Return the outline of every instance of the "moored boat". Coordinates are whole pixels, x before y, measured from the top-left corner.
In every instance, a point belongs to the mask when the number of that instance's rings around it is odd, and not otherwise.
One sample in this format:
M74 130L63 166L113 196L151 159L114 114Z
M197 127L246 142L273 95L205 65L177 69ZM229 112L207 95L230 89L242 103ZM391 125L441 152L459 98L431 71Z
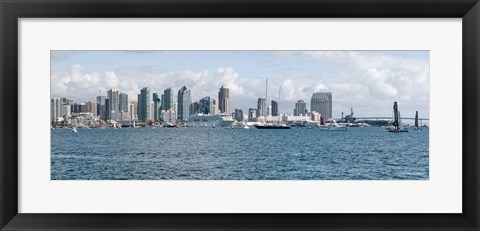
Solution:
M284 124L258 124L253 126L256 128L259 129L288 129L292 128L288 125Z
M326 131L347 131L349 127L337 124L328 124L326 125L321 125L319 126L319 130Z

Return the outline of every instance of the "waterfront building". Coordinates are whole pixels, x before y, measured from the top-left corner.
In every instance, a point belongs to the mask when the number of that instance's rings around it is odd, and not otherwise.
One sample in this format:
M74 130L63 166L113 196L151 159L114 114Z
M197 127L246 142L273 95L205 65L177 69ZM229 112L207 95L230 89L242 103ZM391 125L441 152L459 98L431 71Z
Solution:
M234 112L234 119L241 122L242 120L243 122L243 113L242 109L235 109Z
M117 89L113 88L107 91L107 97L109 100L109 106L110 116L106 118L109 119L115 120L117 119L116 117L119 111L119 92Z
M162 110L174 110L174 93L172 88L170 87L166 89L165 88L163 95L161 96Z
M248 121L253 122L257 117L257 109L253 108L249 108L248 113Z
M57 118L60 117L61 108L62 104L62 102L60 98L55 98L51 99L51 121L57 121Z
M106 97L104 96L97 96L97 116L100 116L100 118L105 120L106 118L106 107L105 103Z
M276 101L272 100L271 103L271 115L273 116L277 116L279 115L278 110L278 103Z
M112 116L111 115L112 112L111 107L110 99L106 98L105 101L105 105L106 111L105 116L105 120L107 120L111 119Z
M169 123L174 124L176 123L177 113L173 110L162 110L161 113L161 118L164 124L165 123Z
M218 93L218 105L219 113L224 113L230 115L230 101L229 92L229 88L224 88L222 85Z
M150 119L153 119L154 117L154 103L152 102L151 101L149 106L150 108L149 113L150 111Z
M218 114L218 108L217 101L211 97L207 96L207 97L202 98L199 103L199 113L205 114L209 114L213 115Z
M151 119L150 114L150 89L147 87L145 87L141 89L140 94L138 94L138 119L143 121L147 121Z
M332 118L332 93L330 92L317 92L312 95L311 100L311 111L315 111L318 112L323 115L323 117L327 120L331 118Z
M257 103L257 110L256 112L257 118L260 117L267 117L268 115L268 111L266 98L258 98Z
M204 114L209 114L210 112L210 97L207 96L207 97L202 98L199 102L199 113Z
M178 102L177 108L178 106L177 115L179 120L183 120L184 121L188 120L189 116L190 116L191 96L191 91L184 86L178 90L178 98L177 102Z
M128 112L128 95L125 93L121 92L119 95L119 112Z
M298 116L307 114L306 103L304 100L299 100L295 103L294 116Z
M190 115L201 113L199 111L199 104L198 102L194 102L191 104Z
M159 110L161 106L160 104L161 102L160 98L159 98L157 93L153 93L153 101L154 105L153 110L153 119L155 120L159 120Z
M210 111L212 115L216 115L219 114L219 106L217 100L216 100L212 98L211 97L210 110Z
M64 104L60 106L60 113L59 117L63 117L66 120L71 117L71 105Z
M81 112L85 112L87 113L89 112L93 114L91 115L95 115L97 114L96 109L96 103L89 101L84 104L85 109L84 107L84 110L83 108Z
M321 114L315 111L312 111L310 114L310 120L315 121L320 121L321 115Z
M81 112L81 108L82 104L77 103L73 103L73 105L71 105L71 112L74 113L79 113Z
M137 102L133 102L129 104L129 111L128 111L130 119L132 120L136 120L137 118L137 114L136 109L137 111L138 104Z

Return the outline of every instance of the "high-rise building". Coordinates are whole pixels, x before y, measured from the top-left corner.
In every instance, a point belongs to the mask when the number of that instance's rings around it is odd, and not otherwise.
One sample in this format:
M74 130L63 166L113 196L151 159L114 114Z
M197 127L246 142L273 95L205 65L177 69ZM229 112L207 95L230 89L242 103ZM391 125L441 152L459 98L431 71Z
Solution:
M100 116L101 119L106 119L106 107L105 103L106 97L104 96L97 96L97 116Z
M147 87L145 87L141 89L140 94L138 94L138 119L144 121L150 120L151 119L150 114L150 89Z
M125 93L121 92L119 95L119 112L128 112L128 95Z
M331 118L332 118L332 93L330 92L317 92L312 95L311 100L311 111L315 111L320 113L326 121L327 120Z
M190 111L190 115L201 113L199 111L199 103L197 102L193 102L191 105Z
M154 114L153 119L155 120L159 120L159 110L161 106L160 104L161 102L160 98L159 98L157 93L153 93L153 101L154 105L153 112Z
M299 100L295 103L294 116L304 115L307 114L306 103L304 100Z
M211 114L213 115L218 114L218 108L217 101L211 97L207 96L207 97L202 98L199 103L199 112L203 114Z
M62 104L61 98L54 98L52 99L51 100L51 121L56 121L58 117L62 117L60 116L61 112L61 108Z
M218 102L216 99L211 98L210 107L210 111L212 115L216 115L220 113L219 111L219 107Z
M257 116L257 109L253 108L250 108L248 111L248 119L249 121L253 121Z
M177 118L180 120L184 120L184 121L188 120L189 116L190 116L191 96L191 91L184 86L178 90L178 98L177 103L178 101L177 109L178 107L177 114Z
M138 118L137 109L138 111L138 102L131 102L133 103L129 104L129 112L131 120L137 120Z
M85 111L82 110L82 112L89 112L93 114L91 115L96 115L97 113L96 111L97 107L96 109L96 104L93 102L89 101L85 103Z
M238 121L243 121L243 113L242 109L235 109L234 112L234 119Z
M105 101L105 118L106 120L110 120L112 117L111 101L109 98L106 98Z
M278 103L276 101L272 100L271 103L271 115L273 116L277 116L279 115L278 110Z
M229 88L224 88L223 86L219 89L218 96L218 105L219 113L224 113L230 115L230 101L229 92Z
M162 110L174 110L174 93L172 88L170 87L166 89L165 89L161 99L162 106Z
M257 109L256 113L257 117L267 117L268 115L268 110L266 100L266 98L258 98L257 103Z
M154 118L154 102L150 102L150 106L149 104L150 110L149 111L150 113L149 118L152 119Z
M119 111L119 92L117 89L113 88L108 91L107 92L107 98L111 100L109 100L110 106L109 104L110 112L111 112L110 117L107 118L115 120L117 119L116 116L118 115Z
M60 113L59 117L63 117L66 121L71 115L71 105L64 104L60 106Z
M82 110L81 108L82 104L80 103L81 104L77 103L73 103L73 105L71 105L71 112L74 113L78 113L83 112L80 110Z

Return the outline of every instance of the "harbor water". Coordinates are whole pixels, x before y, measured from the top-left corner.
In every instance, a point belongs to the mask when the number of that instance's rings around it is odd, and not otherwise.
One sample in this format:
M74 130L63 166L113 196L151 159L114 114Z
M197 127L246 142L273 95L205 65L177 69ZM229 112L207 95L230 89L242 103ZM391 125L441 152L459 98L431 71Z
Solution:
M382 128L351 128L347 131L321 131L317 129L296 128L281 130L255 129L231 129L217 128L153 128L89 129L79 128L77 134L68 129L56 129L51 131L51 180L58 180L429 180L429 129L399 133L391 133Z

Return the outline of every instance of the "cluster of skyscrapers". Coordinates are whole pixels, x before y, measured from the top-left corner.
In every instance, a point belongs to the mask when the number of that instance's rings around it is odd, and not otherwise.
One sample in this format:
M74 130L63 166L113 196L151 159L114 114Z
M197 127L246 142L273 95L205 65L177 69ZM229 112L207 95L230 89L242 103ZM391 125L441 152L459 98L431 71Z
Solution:
M60 98L55 98L51 99L51 121L66 120L75 115L81 115L95 117L107 121L111 120L116 121L129 121L133 120L144 121L161 121L174 123L178 120L183 121L188 121L190 115L197 114L213 115L220 114L224 114L232 116L236 121L258 121L258 118L266 118L272 116L279 116L278 105L278 101L272 100L268 103L266 97L258 98L256 108L249 108L248 113L244 118L243 110L237 108L231 111L230 106L230 89L223 86L218 90L218 98L206 96L197 101L192 102L192 92L185 85L178 90L176 95L172 87L167 88L160 94L156 92L152 93L149 87L142 88L137 96L137 101L132 100L129 103L129 96L125 93L113 88L107 91L106 95L96 97L96 102L74 103L72 99ZM332 118L332 92L317 92L312 95L310 103L310 113L321 114L326 119ZM307 103L303 100L298 100L295 104L293 111L293 116L307 116L309 112L307 108Z
M97 96L97 102L74 103L73 99L59 98L55 98L51 99L51 121L65 120L75 115L89 115L98 117L106 121L110 120L119 121L137 120L142 121L156 121L161 120L171 122L175 122L176 120L187 121L190 115L199 113L206 114L226 114L231 115L230 108L230 93L229 89L222 86L219 90L218 94L218 98L208 96L204 97L197 102L192 102L192 95L191 90L184 86L175 93L172 87L165 89L161 95L157 93L152 93L149 87L142 88L137 96L137 101L133 101L129 103L127 94L114 88L108 90L106 96Z

